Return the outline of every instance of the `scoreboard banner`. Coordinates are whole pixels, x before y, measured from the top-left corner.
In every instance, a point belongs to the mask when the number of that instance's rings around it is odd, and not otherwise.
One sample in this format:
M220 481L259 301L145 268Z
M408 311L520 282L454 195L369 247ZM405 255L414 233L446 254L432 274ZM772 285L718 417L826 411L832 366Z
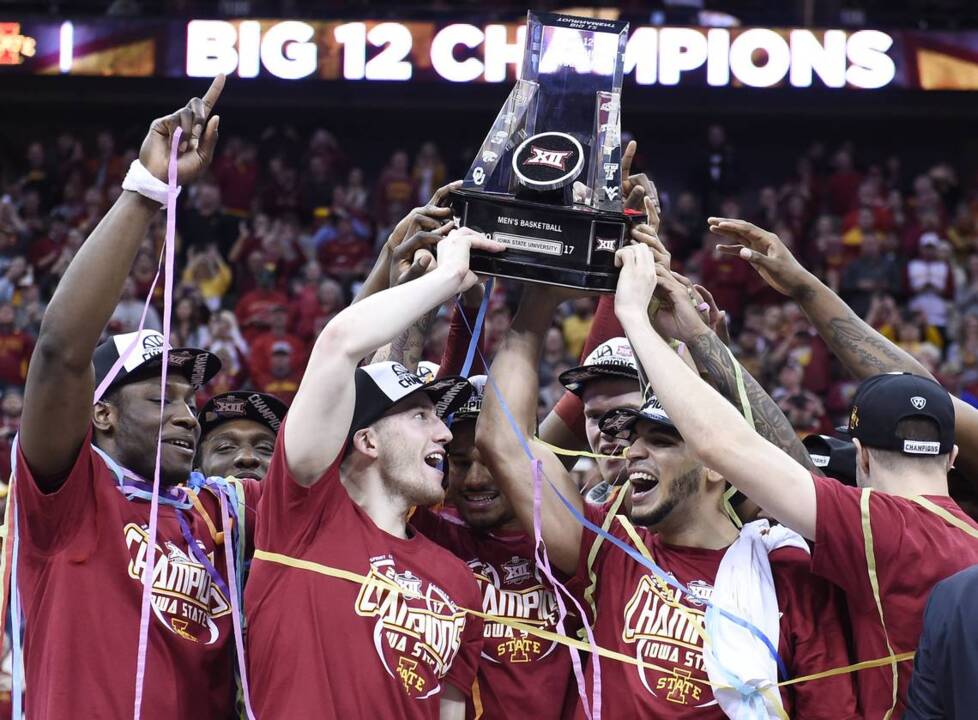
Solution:
M0 19L0 74L186 78L212 76L219 72L244 78L268 77L289 81L464 83L511 83L516 79L524 44L524 22L488 24L467 18L456 21L326 20L251 19L243 20L90 19L66 20ZM978 91L978 31L946 32L906 30L640 26L633 23L625 51L625 83L637 86L745 87L760 88L866 90L880 89ZM602 73L603 68L584 67L590 54L581 52L579 35L568 34L566 43L555 43L541 62L577 68L582 73Z

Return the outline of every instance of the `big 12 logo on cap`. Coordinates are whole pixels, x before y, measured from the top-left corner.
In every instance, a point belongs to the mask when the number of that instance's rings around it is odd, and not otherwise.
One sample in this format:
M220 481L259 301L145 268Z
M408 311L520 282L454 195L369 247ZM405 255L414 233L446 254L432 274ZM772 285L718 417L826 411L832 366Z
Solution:
M529 189L541 191L555 190L564 187L575 180L580 173L584 162L584 153L580 142L569 134L558 132L545 132L528 137L514 152L512 163L514 172L519 182Z

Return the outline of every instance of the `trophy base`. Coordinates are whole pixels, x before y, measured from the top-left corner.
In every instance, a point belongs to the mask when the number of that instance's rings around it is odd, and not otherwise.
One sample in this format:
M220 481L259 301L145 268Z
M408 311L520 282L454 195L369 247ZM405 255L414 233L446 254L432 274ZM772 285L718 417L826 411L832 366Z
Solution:
M457 222L505 245L507 249L499 253L471 252L470 268L477 273L545 284L578 288L593 292L614 293L617 284L619 270L614 266L615 254L628 241L628 231L634 221L644 221L644 216L597 210L585 205L557 206L516 198L510 195L459 189L450 193L450 204Z

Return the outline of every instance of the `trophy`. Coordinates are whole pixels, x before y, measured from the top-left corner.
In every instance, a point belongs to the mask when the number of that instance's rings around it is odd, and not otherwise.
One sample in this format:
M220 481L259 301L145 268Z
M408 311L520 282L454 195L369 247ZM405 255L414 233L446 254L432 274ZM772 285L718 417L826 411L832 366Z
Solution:
M451 205L456 221L507 246L500 254L472 251L471 268L478 273L604 292L614 292L618 273L614 264L615 252L626 243L632 221L644 221L644 214L624 210L621 186L620 100L628 22L528 12L526 42L520 78L505 102L464 179L462 187L451 194Z

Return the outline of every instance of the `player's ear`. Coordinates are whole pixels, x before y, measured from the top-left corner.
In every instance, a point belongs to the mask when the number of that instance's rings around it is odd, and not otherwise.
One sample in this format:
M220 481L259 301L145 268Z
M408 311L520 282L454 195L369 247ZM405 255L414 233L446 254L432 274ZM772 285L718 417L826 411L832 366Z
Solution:
M862 446L860 441L856 438L852 438L857 451L857 466L862 472L864 476L868 475L870 467L870 459L868 449Z
M100 401L93 406L92 416L92 420L94 428L99 431L105 433L113 431L118 419L118 408L113 402L105 401Z
M371 458L375 458L378 456L377 435L375 431L371 426L357 431L353 437L353 444L355 449Z

